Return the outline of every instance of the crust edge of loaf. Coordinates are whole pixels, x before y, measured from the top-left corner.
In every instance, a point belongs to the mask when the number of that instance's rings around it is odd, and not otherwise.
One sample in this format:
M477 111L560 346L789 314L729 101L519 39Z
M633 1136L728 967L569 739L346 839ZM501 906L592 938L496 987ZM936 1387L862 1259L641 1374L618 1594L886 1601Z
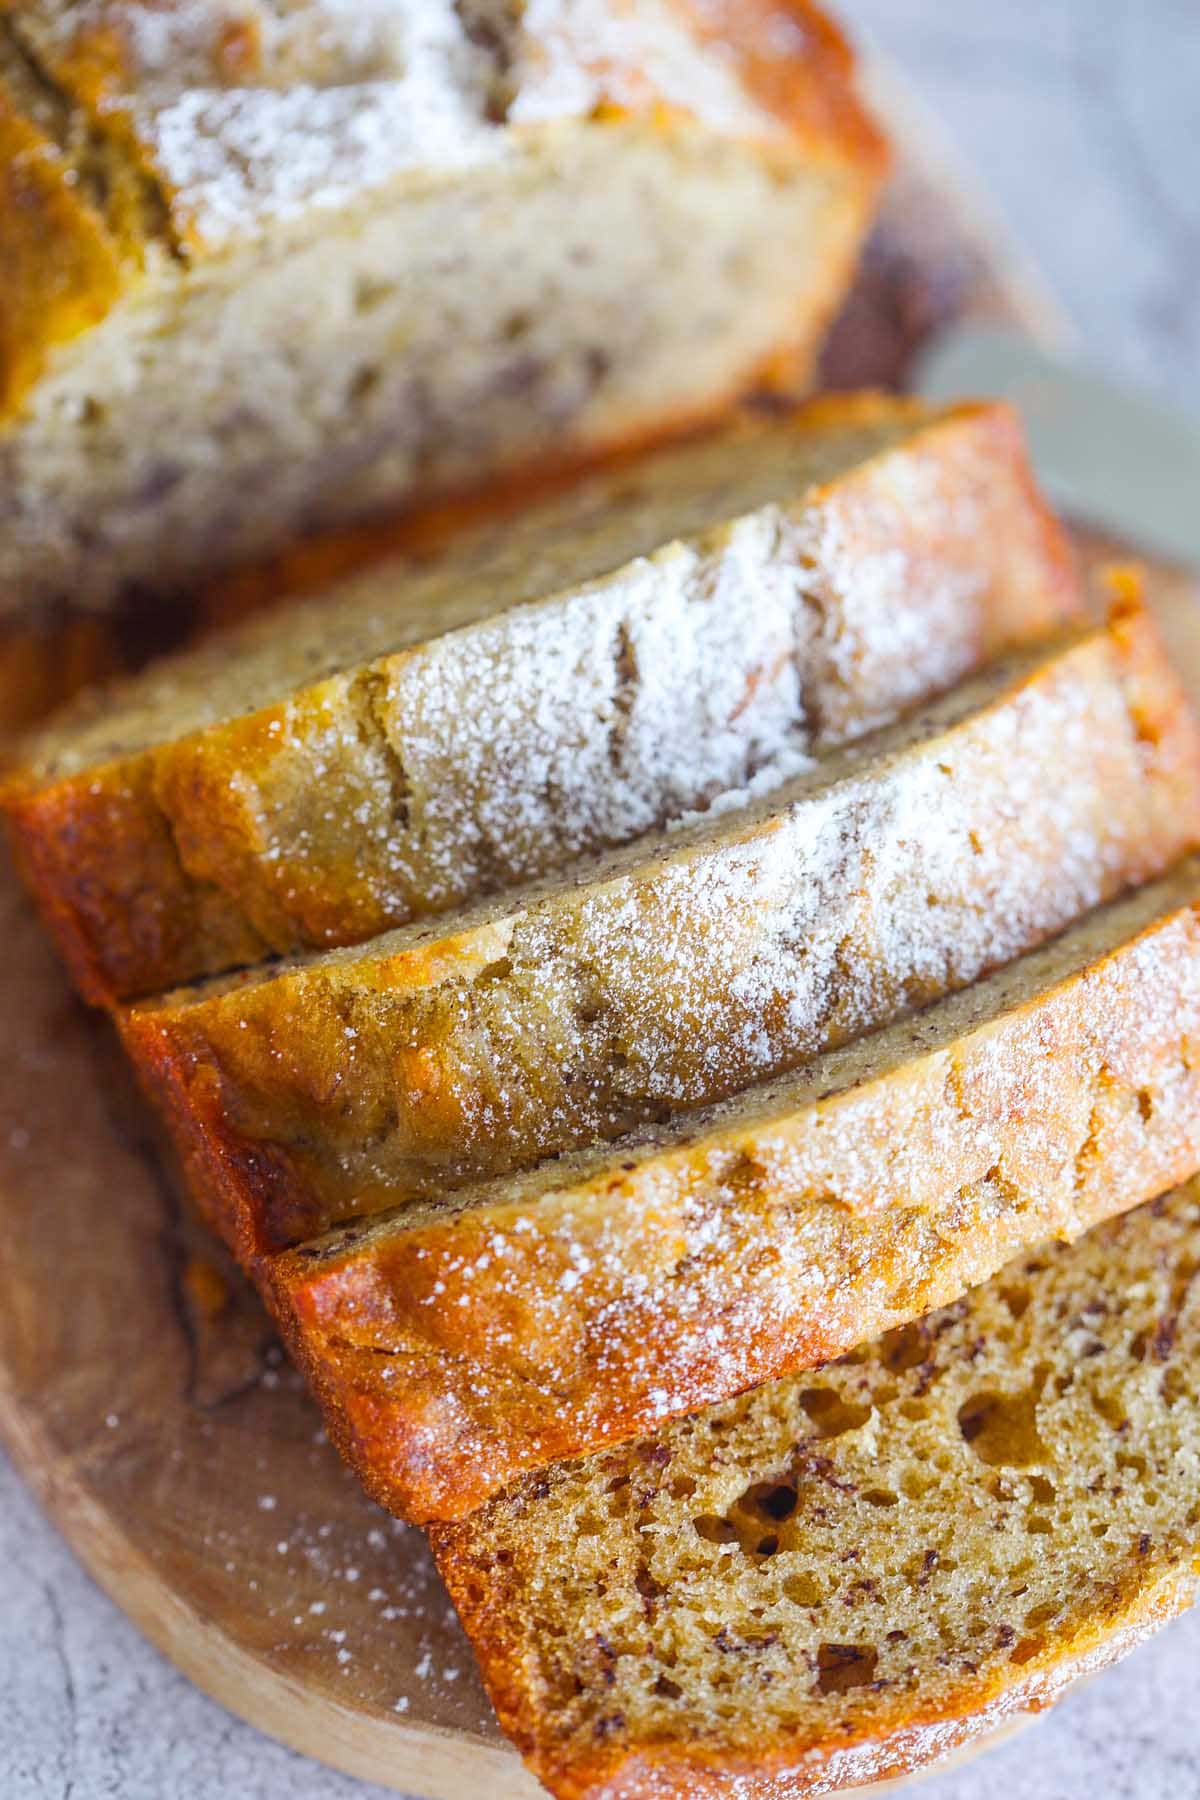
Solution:
M461 1525L431 1526L427 1532L437 1566L467 1633L500 1724L538 1778L561 1800L766 1800L799 1800L914 1772L996 1731L1016 1716L1048 1710L1077 1682L1117 1661L1196 1601L1200 1572L1163 1568L1139 1586L1135 1564L1110 1615L1072 1623L1010 1682L960 1683L933 1706L896 1705L879 1730L842 1745L778 1737L766 1741L751 1759L703 1742L600 1749L584 1760L574 1746L556 1745L534 1689L538 1672L528 1643L508 1614L500 1580L473 1551L471 1519Z

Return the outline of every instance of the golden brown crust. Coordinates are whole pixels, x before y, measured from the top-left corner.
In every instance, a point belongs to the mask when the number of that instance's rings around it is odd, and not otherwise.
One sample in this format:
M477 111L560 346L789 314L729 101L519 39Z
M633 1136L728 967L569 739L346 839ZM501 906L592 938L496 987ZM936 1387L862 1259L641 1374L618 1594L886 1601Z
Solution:
M153 800L151 759L142 758L128 764L93 772L87 782L64 783L48 797L26 797L14 792L7 815L9 836L17 866L81 993L92 1001L106 1001L110 984L118 989L135 981L167 986L181 958L205 954L219 957L225 966L256 961L268 951L262 938L213 886L185 877L168 823ZM119 867L122 890L136 897L136 930L130 935L117 930L110 892L92 878L93 870ZM105 986L100 987L95 962L103 944Z
M34 766L14 770L0 797L18 853L84 996L98 1002L159 991L246 960L248 943L262 944L268 918L272 948L284 951L357 940L405 920L405 910L363 894L364 870L359 856L316 869L308 857L299 883L294 859L263 855L253 811L237 798L275 779L282 744L302 759L306 722L321 719L322 695L315 687L255 712L59 780L43 778ZM895 454L912 462L911 480L941 495L942 522L904 517L902 471L887 455L867 462L803 500L806 518L822 522L812 579L836 603L853 602L857 567L908 558L914 578L893 604L936 605L939 583L958 582L978 615L975 661L1054 628L1078 614L1079 591L1065 539L1034 488L1016 422L1004 407L961 408L923 424L921 411L873 395L818 403L795 415L799 431L871 430L896 417L914 434ZM389 548L428 559L447 552L458 538L562 489L509 487L490 499L451 506L391 532ZM224 596L234 612L278 585L308 585L334 563L356 563L360 548L349 542L338 550L303 553L250 590ZM286 822L276 782L272 802L278 835ZM147 845L155 845L153 883L141 878L149 869ZM990 494L981 493L982 471L992 470ZM631 462L614 465L614 485ZM306 781L300 775L290 785L303 795ZM200 914L204 932L189 929Z
M105 221L88 202L50 139L16 109L13 99L0 80L0 238L3 244L3 277L0 281L0 417L13 410L42 373L54 348L97 325L120 293L126 279L125 258Z
M1111 924L1085 927L1085 958L1096 932L1133 932L1042 988L1048 955L997 979L962 1037L933 1013L879 1052L893 1061L878 1074L821 1070L791 1112L783 1095L756 1124L698 1132L680 1148L638 1153L573 1181L571 1167L534 1202L506 1199L308 1247L261 1263L258 1273L292 1351L324 1404L331 1432L376 1499L411 1518L460 1518L526 1470L618 1443L768 1379L817 1364L953 1299L1040 1237L1074 1235L1187 1179L1200 1165L1200 1074L1191 1048L1200 1038L1200 875L1192 869L1156 894L1160 914L1145 923L1146 897L1113 910Z
M812 143L835 146L871 185L883 182L891 160L888 142L859 99L854 84L856 59L848 39L829 16L807 0L676 0L700 42L721 45L730 53L745 88L792 131Z
M469 1638L502 1728L556 1800L804 1800L912 1773L991 1733L1013 1718L1049 1709L1074 1684L1119 1660L1195 1602L1199 1576L1188 1570L1161 1572L1142 1586L1129 1585L1110 1606L1085 1620L1075 1619L1022 1670L958 1686L935 1707L916 1705L902 1696L874 1713L871 1737L833 1743L766 1735L751 1760L700 1739L637 1748L617 1742L582 1756L576 1743L565 1757L545 1711L516 1598L490 1550L478 1554L469 1523L430 1527L429 1535L439 1569Z
M1198 840L1200 739L1148 618L1137 612L1002 665L875 741L871 758L848 752L754 808L683 835L667 830L586 871L458 916L448 932L426 927L337 954L127 1008L120 1021L132 1056L194 1166L206 1168L202 1196L240 1256L286 1247L335 1224L506 1174L598 1138L611 1140L662 1111L696 1109L957 989L1064 928L1083 910L1159 873ZM935 866L904 825L913 806L936 809L943 830ZM1055 742L1061 794L1043 783L1045 742Z

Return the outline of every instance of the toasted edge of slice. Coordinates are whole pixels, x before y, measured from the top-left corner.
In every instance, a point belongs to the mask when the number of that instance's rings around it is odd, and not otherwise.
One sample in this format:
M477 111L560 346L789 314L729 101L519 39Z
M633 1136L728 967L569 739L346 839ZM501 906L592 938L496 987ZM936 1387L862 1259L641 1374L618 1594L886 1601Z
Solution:
M1009 1716L1049 1706L1072 1680L1112 1661L1193 1601L1200 1567L1200 1513L1194 1475L1200 1456L1200 1194L1196 1182L1067 1246L1044 1245L954 1306L870 1344L819 1374L776 1382L619 1450L529 1477L463 1524L435 1527L430 1538L505 1730L559 1800L790 1800L905 1773L990 1730Z
M1033 487L1018 426L1005 408L979 405L932 415L913 403L860 395L628 462L524 513L476 523L421 565L397 558L341 582L314 600L241 627L81 705L27 743L0 796L19 863L82 993L97 1002L155 992L275 953L347 943L559 867L581 852L622 841L746 781L777 750L838 744L944 689L995 653L1081 616L1081 595L1064 539Z
M1044 1235L1069 1237L1184 1180L1200 1168L1200 862L1193 859L1164 880L1090 916L1054 942L916 1017L818 1059L799 1074L641 1138L582 1152L516 1179L349 1229L260 1264L259 1278L292 1352L324 1406L330 1432L375 1498L410 1518L459 1518L527 1470L616 1443L793 1369L814 1366L959 1295Z
M1103 625L1013 657L852 750L838 752L752 807L656 834L534 889L485 903L442 924L406 927L370 944L139 1004L125 1011L121 1028L148 1092L165 1110L206 1206L240 1256L284 1248L348 1220L446 1194L664 1117L702 1107L952 992L1060 931L1087 910L1162 872L1200 842L1200 734L1147 614L1126 603Z

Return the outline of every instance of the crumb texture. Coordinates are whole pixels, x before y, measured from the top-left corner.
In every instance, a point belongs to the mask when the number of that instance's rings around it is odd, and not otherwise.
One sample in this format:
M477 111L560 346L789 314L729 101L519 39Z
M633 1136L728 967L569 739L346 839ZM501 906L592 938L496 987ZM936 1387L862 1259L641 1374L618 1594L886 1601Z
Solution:
M956 1717L1002 1709L1005 1696L1051 1694L1057 1674L1114 1650L1191 1598L1200 1543L1200 1196L1194 1184L1079 1241L1026 1254L958 1304L882 1337L816 1374L774 1383L637 1444L528 1479L461 1527L438 1527L434 1544L506 1725L552 1791L570 1797L680 1791L765 1797L826 1792L855 1746L864 1746L859 1772L886 1773L952 1742Z

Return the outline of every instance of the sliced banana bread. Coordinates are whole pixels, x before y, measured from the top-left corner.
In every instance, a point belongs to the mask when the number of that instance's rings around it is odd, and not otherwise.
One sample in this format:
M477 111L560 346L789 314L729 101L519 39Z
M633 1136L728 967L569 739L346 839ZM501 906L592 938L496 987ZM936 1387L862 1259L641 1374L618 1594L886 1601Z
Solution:
M619 842L749 780L773 756L841 743L945 688L992 653L1078 616L1081 598L1061 535L1035 493L1014 419L994 406L930 413L910 403L857 396L641 459L516 516L506 514L449 537L419 571L405 559L344 582L318 600L157 666L32 740L4 798L22 864L80 984L92 999L158 991L262 956L353 941L561 866L582 852Z
M0 308L0 610L40 596L104 605L129 586L165 590L313 531L544 458L588 453L712 414L760 378L803 382L847 282L885 170L883 141L855 98L851 55L833 26L804 0L395 0L163 4L161 0L26 0L0 7L0 230L5 256Z
M1085 910L1162 871L1200 840L1200 733L1145 612L1122 605L1108 623L1013 657L853 749L836 752L752 806L656 833L533 889L354 948L221 979L125 1010L123 1034L149 1092L160 1101L211 1214L242 1257L287 1246L339 1222L446 1192L724 1096L965 985L1066 926Z
M819 1363L958 1295L1047 1233L1067 1237L1161 1192L1200 1169L1200 863L1109 907L972 989L709 1113L544 1166L531 1175L347 1230L268 1261L260 1277L293 1352L325 1406L330 1431L375 1497L408 1517L460 1517L526 1470L618 1442L775 1375Z
M1200 1566L1200 1190L1195 1183L1066 1247L1051 1244L1017 1260L969 1296L813 1374L778 1381L630 1446L528 1478L463 1524L436 1528L432 1542L504 1727L559 1800L796 1800L906 1772L1018 1714L1047 1707L1072 1679L1108 1663L1193 1600Z

